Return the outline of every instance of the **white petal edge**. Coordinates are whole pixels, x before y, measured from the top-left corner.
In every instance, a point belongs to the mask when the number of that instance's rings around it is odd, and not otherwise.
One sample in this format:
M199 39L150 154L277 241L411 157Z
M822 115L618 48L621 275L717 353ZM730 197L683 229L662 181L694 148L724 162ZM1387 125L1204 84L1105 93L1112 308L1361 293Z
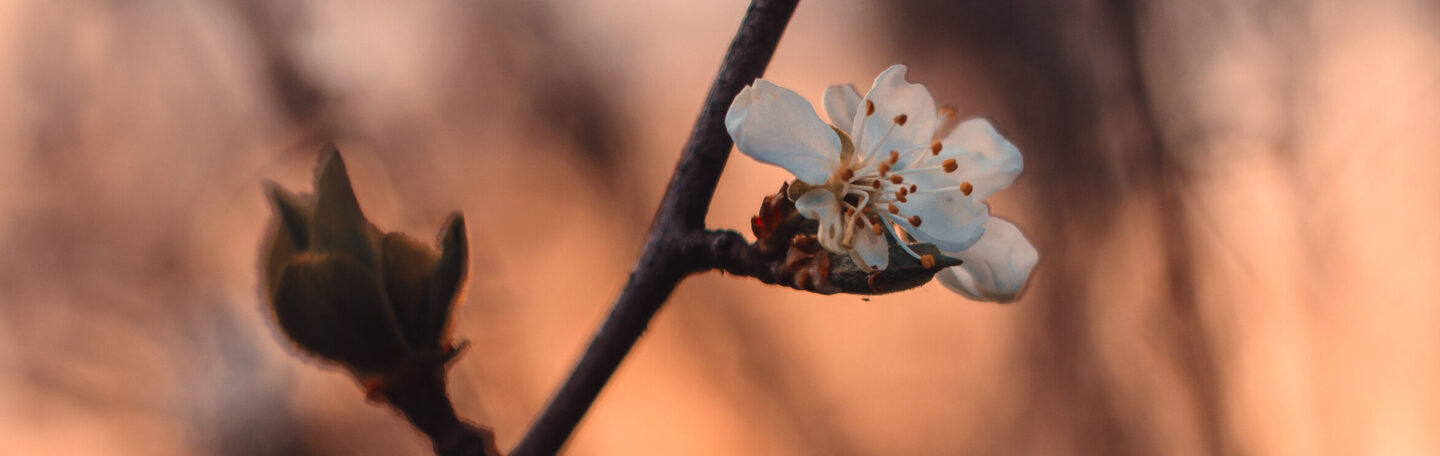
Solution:
M852 131L853 121L857 110L862 100L856 89L850 84L834 85L827 88L824 94L824 107L828 117L833 125L839 129L848 133Z
M857 226L853 247L850 253L853 260L857 263L873 271L880 271L888 267L889 247L884 234L876 234L869 228Z
M740 151L758 161L784 168L803 181L816 185L823 184L839 166L841 143L835 132L820 119L809 102L795 92L764 80L756 80L754 84L741 90L732 103L725 119L725 125Z
M1017 147L998 132L988 120L983 118L972 118L961 123L942 140L942 149L939 155L925 159L927 163L937 164L952 158L957 161L958 169L953 175L955 180L970 182L973 186L972 197L981 202L996 191L1009 187L1023 170L1023 159Z
M1030 275L1039 258L1038 252L1019 229L1013 223L997 217L991 217L986 221L984 234L976 244L964 251L944 254L963 260L963 264L943 270L935 276L940 283L954 292L975 300L1008 303L1017 299L1026 286Z
M844 254L846 249L840 243L844 228L840 206L838 201L832 192L822 189L812 189L799 197L794 203L797 212L806 217L817 221L821 224L816 236L821 246L832 252Z
M891 149L903 154L917 147L929 145L935 133L937 113L935 103L931 94L923 85L910 83L905 79L906 67L902 65L893 65L878 76L862 102L858 104L852 123L854 130L849 132L856 143L857 158L864 159L877 155L886 157ZM896 117L902 114L906 116L906 124L894 126L893 131L889 131ZM867 115L866 100L874 104L874 113Z

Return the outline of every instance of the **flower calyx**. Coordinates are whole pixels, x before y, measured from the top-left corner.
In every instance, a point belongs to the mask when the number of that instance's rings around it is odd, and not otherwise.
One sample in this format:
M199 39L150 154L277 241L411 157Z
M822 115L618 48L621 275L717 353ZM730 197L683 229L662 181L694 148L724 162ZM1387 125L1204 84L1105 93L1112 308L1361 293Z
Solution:
M807 184L798 181L784 184L777 193L765 197L757 215L752 218L752 227L757 239L753 246L768 259L771 277L760 277L767 282L822 294L844 293L866 295L883 294L911 289L928 283L936 274L948 267L960 265L962 260L944 255L932 245L920 243L901 246L891 237L886 236L889 267L876 271L855 261L852 255L836 253L822 247L816 233L821 225L818 221L798 215L791 197L797 188L804 189Z

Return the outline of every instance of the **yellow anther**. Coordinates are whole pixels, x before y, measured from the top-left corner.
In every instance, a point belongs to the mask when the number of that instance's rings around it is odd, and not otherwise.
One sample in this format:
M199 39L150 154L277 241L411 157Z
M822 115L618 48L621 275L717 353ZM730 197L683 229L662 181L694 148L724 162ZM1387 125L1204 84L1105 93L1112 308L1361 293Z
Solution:
M921 256L920 261L923 267L928 269L934 267L936 263L934 256L930 254L925 254Z

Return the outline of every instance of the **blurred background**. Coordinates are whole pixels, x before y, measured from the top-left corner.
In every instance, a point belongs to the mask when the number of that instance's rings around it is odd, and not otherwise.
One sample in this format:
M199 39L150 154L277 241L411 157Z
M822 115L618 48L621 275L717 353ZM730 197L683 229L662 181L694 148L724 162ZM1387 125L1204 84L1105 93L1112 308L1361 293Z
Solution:
M1026 172L990 206L1024 228L1043 256L1024 299L1008 306L966 301L936 285L876 298L810 295L711 273L684 282L580 426L567 451L574 455L1331 454L1435 454L1440 452L1440 107L1440 7L1425 1L1059 1L803 1L766 76L817 101L826 85L853 81L863 92L877 72L896 62L964 117L987 116L1025 152ZM503 449L512 446L570 369L626 278L662 190L746 3L726 1L59 0L0 0L0 455L424 455L430 443L390 410L370 405L348 375L293 354L261 306L256 260L270 213L260 187L266 178L307 193L319 145L333 137L346 155L362 206L379 226L431 240L449 210L464 210L470 223L473 274L454 334L473 343L449 381L461 415L496 429ZM736 154L724 176L708 221L748 233L748 217L788 174Z

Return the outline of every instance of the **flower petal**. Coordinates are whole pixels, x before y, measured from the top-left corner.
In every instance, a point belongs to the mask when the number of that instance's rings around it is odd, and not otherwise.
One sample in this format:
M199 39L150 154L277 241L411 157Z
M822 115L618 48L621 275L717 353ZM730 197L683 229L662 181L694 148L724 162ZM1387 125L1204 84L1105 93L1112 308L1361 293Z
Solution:
M875 234L872 230L857 226L853 247L850 252L852 258L857 264L867 267L873 271L883 270L888 266L889 248L884 234Z
M910 83L905 80L906 66L894 65L879 75L864 100L858 106L852 122L854 129L851 133L856 142L857 158L866 159L878 154L883 157L892 149L904 153L922 145L928 145L934 135L937 115L935 102L929 91L923 85ZM895 122L900 115L905 115L905 123L901 126ZM869 105L873 103L874 113L867 113Z
M1038 260L1038 252L1013 223L997 217L991 217L985 224L985 235L972 247L962 252L945 254L965 261L962 265L949 268L937 274L937 279L949 289L972 299L1005 303L1014 301L1025 287L1031 272Z
M940 154L927 158L925 164L939 164L948 159L956 160L958 167L953 176L955 180L972 183L973 187L972 197L981 202L994 192L1009 186L1023 170L1023 159L1017 147L1001 135L987 119L975 118L962 122L943 140Z
M919 241L933 244L942 251L962 251L970 247L983 235L985 222L988 217L988 206L957 190L911 194L906 202L897 204L900 210L900 216L889 215ZM913 216L919 218L920 225L916 227L909 218Z
M832 192L824 189L812 189L799 197L794 203L797 212L808 218L819 221L820 225L817 235L818 240L823 247L830 251L837 253L845 253L845 249L841 244L844 226L839 201Z
M834 85L827 88L824 95L824 107L831 122L834 126L847 133L852 131L853 121L857 110L862 101L860 96L852 84Z
M741 90L732 103L725 119L725 125L740 151L760 162L783 167L803 181L817 185L824 184L840 164L841 141L835 132L820 119L809 102L795 92L764 80L756 80L754 84Z

